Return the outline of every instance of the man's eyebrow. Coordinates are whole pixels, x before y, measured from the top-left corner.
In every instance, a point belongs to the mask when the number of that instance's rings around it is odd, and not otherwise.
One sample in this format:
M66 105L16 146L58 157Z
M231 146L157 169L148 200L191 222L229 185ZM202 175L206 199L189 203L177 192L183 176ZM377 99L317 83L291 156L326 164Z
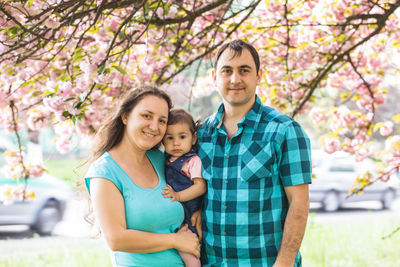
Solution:
M239 68L243 68L241 69L246 68L252 69L250 68L253 68L249 65L240 65ZM234 67L227 65L225 65L220 68L222 69L231 69Z

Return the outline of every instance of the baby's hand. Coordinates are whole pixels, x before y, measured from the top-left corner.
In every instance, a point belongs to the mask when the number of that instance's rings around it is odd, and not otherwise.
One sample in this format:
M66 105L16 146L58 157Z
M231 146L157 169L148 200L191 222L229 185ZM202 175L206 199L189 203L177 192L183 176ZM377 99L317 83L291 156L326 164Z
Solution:
M171 201L180 201L179 198L179 193L174 191L172 187L171 186L167 184L166 187L161 188L166 191L161 192L165 199L166 198L171 198Z

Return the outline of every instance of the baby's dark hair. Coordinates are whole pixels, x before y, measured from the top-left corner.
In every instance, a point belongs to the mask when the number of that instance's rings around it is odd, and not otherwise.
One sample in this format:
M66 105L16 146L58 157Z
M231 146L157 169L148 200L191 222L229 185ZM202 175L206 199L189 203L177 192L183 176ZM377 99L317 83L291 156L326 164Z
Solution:
M192 115L185 110L183 109L171 109L169 113L168 120L168 125L174 125L180 123L184 123L188 125L190 130L192 134L196 134L195 133L197 129L197 122L195 122Z

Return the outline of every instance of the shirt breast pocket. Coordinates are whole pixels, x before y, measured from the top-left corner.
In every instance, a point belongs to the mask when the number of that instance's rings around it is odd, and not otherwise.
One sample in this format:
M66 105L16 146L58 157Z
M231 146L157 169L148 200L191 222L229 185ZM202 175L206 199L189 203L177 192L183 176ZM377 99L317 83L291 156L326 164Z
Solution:
M272 173L274 161L274 157L272 152L271 147L268 143L257 141L253 141L250 145L246 144L242 144L242 147L240 148L241 162L241 174L240 176L243 182L249 182L267 178L272 177Z
M213 160L214 156L215 144L211 142L199 142L198 156L199 156L202 162L202 174L204 179L209 181L213 174L212 170Z

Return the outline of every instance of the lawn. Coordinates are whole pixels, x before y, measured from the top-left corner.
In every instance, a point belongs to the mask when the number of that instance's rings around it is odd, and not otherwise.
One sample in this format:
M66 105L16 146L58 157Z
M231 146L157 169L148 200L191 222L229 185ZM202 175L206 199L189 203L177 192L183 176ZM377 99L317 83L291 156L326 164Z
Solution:
M83 162L84 164L85 159L80 160L74 159L66 159L64 160L48 160L44 161L44 167L50 174L62 179L71 185L76 187L76 183L82 178L86 171L88 166L86 165L79 167Z
M302 246L301 251L303 258L303 267L371 267L375 266L396 267L400 266L400 255L399 251L400 237L400 231L393 233L400 225L400 220L395 220L383 221L377 216L373 220L365 221L357 221L349 223L314 223L311 214L311 219L308 224ZM394 233L391 237L385 239L381 238L391 234Z
M102 240L90 239L76 239L56 237L39 238L35 238L20 240L6 240L0 241L0 246L7 251L0 252L0 266L5 267L86 267L111 267L109 254Z
M373 221L358 223L354 222L348 223L316 223L311 216L301 250L303 257L303 267L372 267L376 266L395 267L400 266L400 256L399 252L400 236L400 232L395 233L391 238L383 239L381 238L391 233L394 229L400 225L399 220L387 221L381 222L378 215ZM16 251L8 254L7 258L0 258L0 266L9 267L23 267L27 266L36 267L42 266L61 267L71 266L78 267L111 267L108 252L104 244L101 240L68 241L68 240L51 246L51 249L44 249L43 251L29 254ZM37 246L32 239L25 242L32 242L32 246ZM0 242L14 242L14 240Z
M301 251L303 258L303 267L372 267L376 266L395 267L400 266L400 254L399 250L400 238L400 231L396 232L391 238L382 239L400 226L400 219L381 218L378 212L376 216L369 216L370 220L358 221L349 220L336 222L321 222L315 219L319 214L311 214L302 246ZM107 267L111 266L108 252L102 240L88 240L73 242L69 240L65 241L61 240L54 245L50 245L51 249L35 249L35 252L27 254L27 249L12 248L13 240L0 242L10 242L5 246L9 248L6 258L0 251L0 266L11 267L40 266L62 267L66 266L81 267ZM49 173L62 179L74 186L83 176L86 171L87 166L75 170L84 160L69 160L48 160L44 162L45 166ZM35 238L26 240L25 246L37 247Z

